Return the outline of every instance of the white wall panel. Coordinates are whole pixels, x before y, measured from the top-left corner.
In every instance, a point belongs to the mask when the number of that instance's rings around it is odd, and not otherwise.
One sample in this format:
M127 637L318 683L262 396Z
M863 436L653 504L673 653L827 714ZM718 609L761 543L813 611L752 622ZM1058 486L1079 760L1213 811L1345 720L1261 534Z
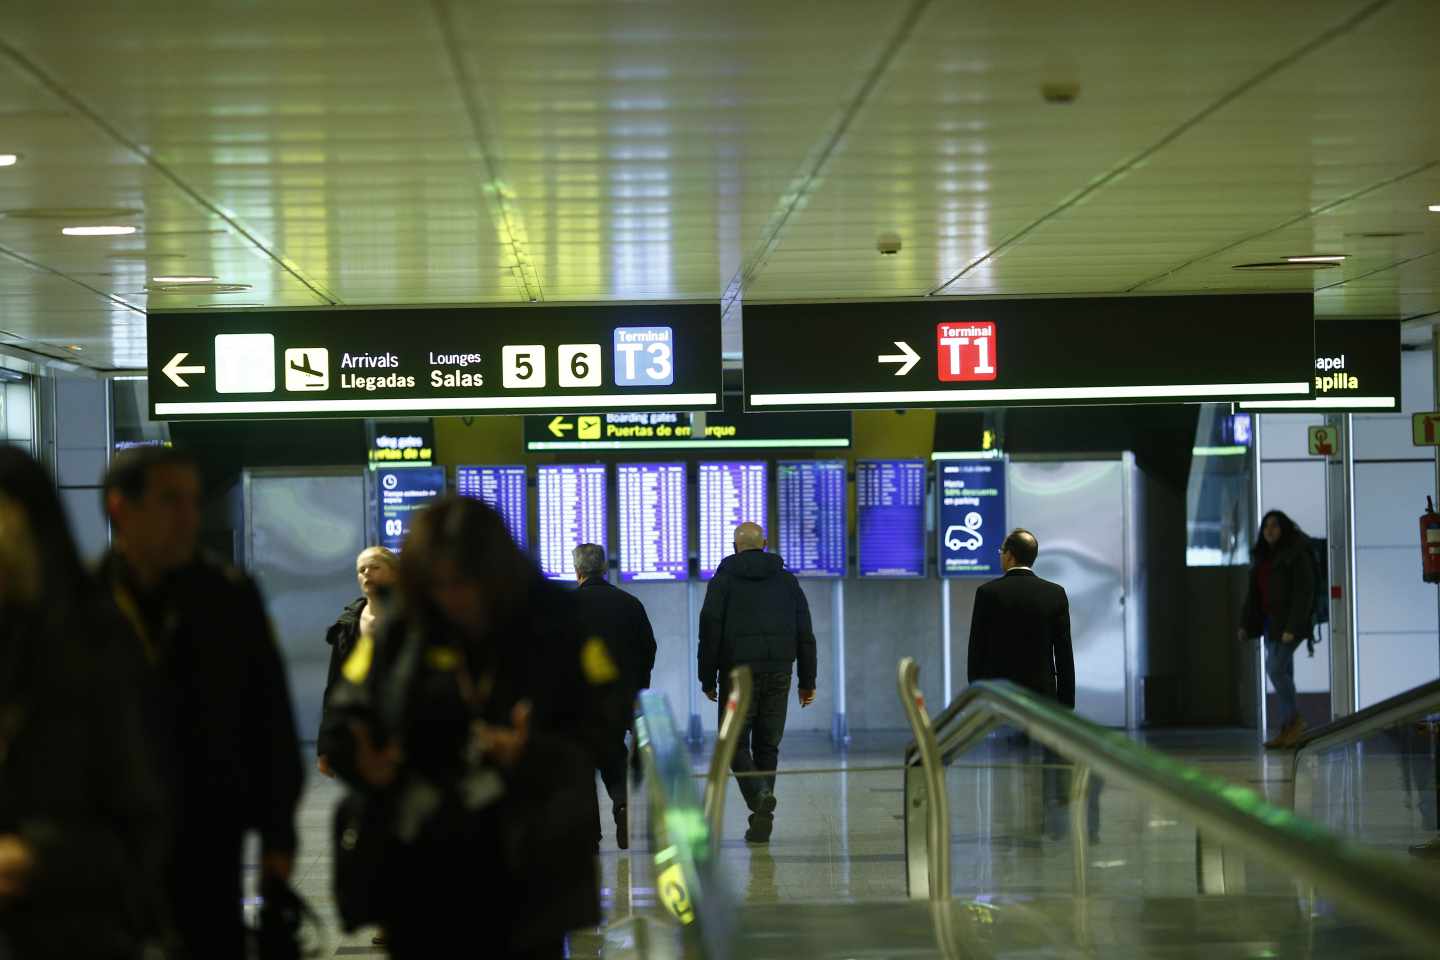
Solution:
M1413 461L1397 463L1357 463L1355 469L1355 534L1357 547L1407 547L1415 554L1416 566L1411 572L1418 580L1418 518L1425 508L1425 497L1432 492L1434 477L1433 461Z
M1426 452L1413 447L1410 418L1413 413L1430 411L1434 407L1432 353L1428 351L1413 351L1402 354L1402 412L1390 414L1356 415L1355 420L1355 452L1357 460L1374 459L1402 459L1423 458Z
M1400 633L1359 633L1361 663L1359 673L1359 705L1362 709L1436 678L1440 673L1440 647L1434 629L1428 632Z
M1275 508L1286 513L1310 535L1325 536L1328 528L1326 504L1326 477L1323 457L1305 461L1267 462L1262 463L1262 494L1261 515ZM1270 431L1267 425L1264 453L1268 458L1270 450L1268 440Z
M1300 458L1308 456L1308 426L1324 424L1323 416L1308 414L1261 414L1261 453L1266 460L1286 458Z
M1377 631L1428 631L1434 635L1437 628L1437 607L1436 586L1425 582L1421 579L1417 523L1417 544L1412 547L1376 547L1362 548L1357 551L1357 585L1358 633ZM1362 647L1361 658L1363 667L1366 655Z

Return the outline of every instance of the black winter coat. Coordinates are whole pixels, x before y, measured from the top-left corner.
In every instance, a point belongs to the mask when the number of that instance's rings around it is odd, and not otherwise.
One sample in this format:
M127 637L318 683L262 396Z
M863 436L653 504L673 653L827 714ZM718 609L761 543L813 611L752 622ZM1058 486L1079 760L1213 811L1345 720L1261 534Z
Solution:
M1005 679L1074 708L1076 683L1068 597L1062 585L1046 580L1025 569L1013 569L1000 578L984 583L977 591L972 615L968 659L968 680Z
M116 958L138 956L141 939L157 939L165 920L160 875L165 846L163 801L142 733L138 691L122 679L134 676L123 625L99 613L84 633L55 633L8 611L0 611L0 834L18 834L34 854L34 868L25 893L9 904L0 904L0 954L22 958Z
M643 603L632 595L601 579L592 578L580 585L575 594L580 626L585 636L598 636L606 642L620 669L622 687L630 698L638 691L649 687L657 651L657 645L652 626Z
M362 597L347 605L335 622L326 632L325 641L330 647L330 656L326 684L322 701L322 715L316 747L318 756L328 756L336 747L332 737L327 737L327 730L333 730L333 724L327 723L327 712L331 694L337 683L342 666L352 653L359 638L361 617L368 601Z
M796 577L785 569L782 557L762 550L748 550L725 558L710 582L700 616L699 679L704 691L717 691L720 671L747 664L753 672L789 673L798 660L798 688L815 690L817 669L815 640L808 602Z
M1281 546L1273 556L1268 587L1267 602L1262 609L1259 585L1259 562L1251 566L1242 624L1250 637L1262 636L1267 618L1271 621L1274 639L1279 640L1282 633L1289 632L1299 641L1313 638L1313 617L1316 595L1315 565L1308 540L1300 539L1293 543Z
M362 638L330 699L327 724L336 747L328 756L338 775L379 809L390 811L377 869L378 907L396 953L427 955L426 950L482 936L503 951L546 945L601 919L594 850L599 828L594 782L596 763L622 713L618 668L601 640L582 640L572 595L535 575L515 617L478 640L399 610L388 616L375 639ZM528 746L516 768L476 767L466 759L473 718L498 727L511 727L513 708L523 699L532 705ZM370 726L378 743L397 737L403 747L403 762L396 783L377 791L357 775L351 720ZM399 811L420 782L439 801L409 838L403 840ZM462 798L467 777L478 768L500 774L504 792L468 809ZM479 703L467 702L461 688L468 676Z

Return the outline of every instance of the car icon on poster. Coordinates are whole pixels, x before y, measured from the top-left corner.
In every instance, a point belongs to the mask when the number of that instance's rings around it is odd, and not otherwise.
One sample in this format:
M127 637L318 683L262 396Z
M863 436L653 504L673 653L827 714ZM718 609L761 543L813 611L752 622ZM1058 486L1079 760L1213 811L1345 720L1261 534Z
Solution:
M285 386L287 391L296 392L311 392L328 390L329 384L329 371L328 348L293 348L285 350Z
M983 516L978 512L970 512L965 516L963 524L948 526L945 532L944 539L946 548L950 550L965 550L974 551L979 549L984 543L984 538L979 529L983 526Z

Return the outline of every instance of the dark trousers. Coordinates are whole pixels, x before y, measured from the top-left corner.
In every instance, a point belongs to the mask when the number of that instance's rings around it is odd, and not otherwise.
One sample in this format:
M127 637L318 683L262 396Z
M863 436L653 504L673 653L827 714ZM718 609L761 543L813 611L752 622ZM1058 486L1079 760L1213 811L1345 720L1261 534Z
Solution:
M192 835L179 837L168 877L174 922L187 958L204 958L216 960L242 960L246 951L242 912L242 866L243 832L217 823L210 835Z
M616 811L627 804L626 765L628 757L628 748L626 742L627 730L620 730L606 738L604 753L598 759L598 767L600 775L612 804L612 809Z
M753 694L749 709L731 765L732 771L738 774L756 771L772 772L777 769L779 748L783 736L790 691L791 673L758 673L753 675ZM736 778L747 805L752 811L756 810L760 800L774 791L775 776ZM722 671L719 704L719 716L722 723L729 695L728 670Z

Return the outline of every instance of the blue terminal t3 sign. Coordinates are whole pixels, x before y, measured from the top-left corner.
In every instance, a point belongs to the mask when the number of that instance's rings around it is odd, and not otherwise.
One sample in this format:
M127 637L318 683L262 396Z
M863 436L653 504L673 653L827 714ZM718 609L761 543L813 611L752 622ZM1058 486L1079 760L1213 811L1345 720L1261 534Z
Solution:
M937 494L939 502L937 521L939 574L946 577L992 577L1001 575L999 552L1007 532L1005 501L1005 462L1000 459L988 460L942 460L937 462Z

